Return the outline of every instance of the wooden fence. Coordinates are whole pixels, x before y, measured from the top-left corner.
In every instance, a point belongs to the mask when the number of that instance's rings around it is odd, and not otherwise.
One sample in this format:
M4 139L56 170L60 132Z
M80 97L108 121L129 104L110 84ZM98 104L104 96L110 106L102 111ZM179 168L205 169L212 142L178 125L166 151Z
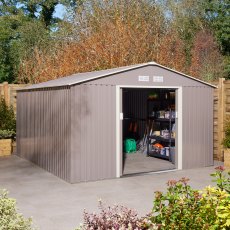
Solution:
M222 161L224 160L223 147L222 143L224 136L224 124L226 117L226 116L230 115L230 80L226 80L223 78L219 78L219 82L214 82L212 83L218 87L218 88L214 90L214 159L217 160ZM9 84L6 82L2 83L4 84L0 84L0 97L1 95L5 99L7 104L9 105L13 105L13 107L16 113L16 99L17 97L16 90L24 87L28 85L16 84Z
M216 160L223 161L224 159L223 147L222 143L224 136L224 129L225 121L227 116L230 116L230 80L226 80L223 78L219 78L219 80L220 81L212 83L214 84L218 87L214 92L214 159Z
M8 84L7 82L3 82L5 83L0 84L0 97L3 97L5 100L7 104L8 105L12 105L14 109L14 110L16 114L16 104L17 94L16 90L19 89L23 88L28 85L24 84Z

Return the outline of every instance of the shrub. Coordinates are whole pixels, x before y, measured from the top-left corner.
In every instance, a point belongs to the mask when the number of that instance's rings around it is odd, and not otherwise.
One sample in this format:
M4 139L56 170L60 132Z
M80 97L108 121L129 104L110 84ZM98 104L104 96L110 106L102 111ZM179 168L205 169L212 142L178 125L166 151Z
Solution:
M219 188L223 191L224 190L228 193L230 194L230 171L227 173L226 174L223 166L219 166L215 168L215 173L212 173L211 176L214 177L213 182L215 182L218 188Z
M0 130L0 139L7 139L14 138L16 134L15 131L11 130Z
M151 217L150 218L151 221L160 225L161 229L202 229L202 225L201 221L197 219L197 213L199 212L200 204L200 194L197 190L193 190L187 183L189 179L183 178L179 181L173 180L168 181L168 188L165 194L159 191L155 192L155 197L154 204Z
M100 212L99 214L84 212L83 217L84 215L84 224L80 226L77 230L111 230L123 230L127 229L132 230L154 229L158 229L156 225L150 223L146 217L144 218L139 218L136 211L133 210L123 206L117 205L111 206L113 207L107 206L105 206L100 200L99 202L99 206Z
M8 107L4 99L5 98L1 98L0 101L0 130L11 130L16 131L16 121L13 108L12 106Z
M16 202L14 199L10 198L8 198L8 192L5 190L1 190L0 193L0 229L3 230L31 230L33 229L32 225L32 221L29 217L29 219L24 218L23 215L17 212L16 203Z
M198 213L197 214L197 218L198 222L200 220L203 225L203 229L227 229L225 230L230 229L230 196L225 190L221 190L220 188L211 187L209 186L202 192L202 196L200 200L200 208Z
M230 229L230 213L228 212L230 209L230 196L225 189L208 187L202 191L198 191L191 188L187 183L189 179L183 178L180 181L172 180L168 182L168 188L166 193L164 194L161 192L155 192L155 196L154 205L150 218L151 222L160 225L160 229L179 229L183 230L188 229Z
M155 198L152 212L144 217L140 218L138 217L136 212L128 208L122 206L104 207L100 201L100 206L101 214L90 214L84 211L84 223L78 230L105 230L109 229L113 230L136 229L152 229L170 230L205 229L216 230L221 229L225 230L230 229L230 172L225 173L223 166L216 167L216 168L216 173L211 174L218 187L208 187L201 191L192 189L188 183L189 179L183 178L177 181L175 180L171 180L167 182L168 187L166 193L158 191L155 192Z
M223 141L223 146L226 148L230 148L230 117L228 117L225 122L225 137Z

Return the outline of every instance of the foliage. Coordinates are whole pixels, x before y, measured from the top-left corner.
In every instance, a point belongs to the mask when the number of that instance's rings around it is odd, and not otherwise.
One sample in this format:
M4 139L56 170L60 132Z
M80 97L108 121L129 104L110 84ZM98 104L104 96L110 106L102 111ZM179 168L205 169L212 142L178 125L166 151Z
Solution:
M207 81L212 81L218 79L219 76L223 76L224 71L223 64L223 59L219 50L219 48L211 31L206 29L204 30L198 31L195 37L193 47L191 51L192 58L191 61L190 71L191 75L192 75L200 79Z
M17 33L17 29L21 23L22 19L21 20L21 15L15 15L11 17L7 15L8 16L0 16L0 82L7 81L11 82L14 81L14 71L16 67L17 63L16 59L17 53L17 51L15 55L13 52L12 48L13 44L17 38L18 37Z
M182 46L185 52L186 66L186 72L190 73L189 72L189 70L191 63L192 56L191 52L192 48L194 45L194 40L198 31L203 30L204 26L205 23L203 19L202 8L200 2L199 2L195 0L177 0L179 1L171 0L166 0L166 3L164 4L165 12L167 12L169 24L169 27L173 28L178 32L179 36L183 41L183 42Z
M230 5L229 0L220 0L222 1L216 0L204 0L202 4L204 9L205 9L205 18L209 26L212 30L220 46L220 51L223 53L225 61L224 63L225 75L226 78L230 78L230 25Z
M11 130L1 130L0 128L0 139L11 139L15 137L16 133L15 131Z
M84 212L84 224L78 229L111 229L115 227L116 225L116 229L122 229L120 228L127 229L128 227L131 229L141 229L138 225L139 221L139 219L136 212L132 210L125 207L116 205L111 207L110 206L106 207L105 207L101 201L99 201L99 209L101 210L100 214L90 214L85 211Z
M0 81L28 83L36 83L80 72L85 72L141 63L151 61L155 61L161 64L185 73L194 75L203 80L214 80L219 77L230 77L229 38L229 5L228 0L219 1L174 0L155 1L143 0L120 0L116 1L108 0L104 1L90 0L14 0L8 1L0 0ZM67 12L64 19L56 18L54 14L56 7L61 4L65 6Z
M158 191L155 192L155 196L154 205L151 213L141 218L140 219L133 210L122 206L106 207L99 201L100 214L90 214L84 211L84 224L79 227L78 230L99 229L115 229L119 230L124 229L153 229L169 230L174 229L186 230L189 229L208 229L212 230L223 229L230 229L230 171L226 175L223 166L215 167L216 173L211 174L218 187L207 187L203 190L200 191L192 189L188 183L189 179L183 178L177 181L173 180L168 181L167 186L168 184L167 192L165 193Z
M200 208L200 195L198 191L192 189L187 183L189 179L183 178L178 181L172 180L168 182L168 189L166 195L159 191L155 192L155 197L154 204L152 212L151 221L154 223L161 224L161 229L202 229L203 223L199 220L197 220L197 214Z
M218 188L222 190L222 191L224 190L230 194L230 171L226 174L223 166L219 166L214 169L216 169L215 173L212 173L211 176L214 177L213 182L215 182Z
M0 0L0 82L6 81L11 82L17 82L18 69L22 61L30 56L33 58L32 54L35 47L39 47L41 50L44 46L48 50L52 48L53 36L60 20L54 16L55 8L60 3L68 7L75 7L75 1L59 0L45 0L47 1L39 0L12 0L10 1Z
M208 229L229 229L230 227L230 195L224 190L218 189L214 187L207 187L202 193L202 197L200 201L200 207L198 215L197 213L198 218L198 222L200 220L204 223L202 227L204 229L208 227L210 228Z
M230 32L229 34L230 28L230 5L229 0L220 0L222 1L216 0L205 0L203 3L205 11L205 15L210 26L213 30L216 35L218 41L222 48L222 52L226 55L230 56Z
M223 146L226 148L230 148L230 118L227 118L225 122L225 136L223 142Z
M161 192L155 192L155 196L154 205L150 219L152 222L160 225L160 229L222 229L230 227L229 214L228 212L230 203L230 195L224 190L217 188L208 187L202 191L198 191L191 188L187 183L189 179L183 178L178 181L172 180L168 182L168 188L166 193L164 194Z
M175 30L168 30L167 25L162 8L157 4L147 1L128 1L97 1L87 0L75 14L72 24L69 29L69 34L66 38L56 45L56 48L51 53L37 49L34 50L34 58L25 59L21 66L19 74L20 81L39 82L56 78L59 76L64 76L79 72L98 70L146 62L154 60L169 67L179 70L184 71L185 62L183 46L183 42L180 38Z
M175 1L169 0L160 2L131 0L107 1L86 0L78 4L77 10L73 13L69 19L61 23L52 44L52 49L48 44L49 50L38 47L35 47L28 57L24 58L19 67L19 82L27 82L36 83L49 80L79 72L85 72L146 62L153 60L161 64L166 66L188 74L195 74L195 76L203 80L214 80L219 77L224 75L224 64L226 68L228 62L223 58L215 39L210 31L206 21L203 4L198 3L194 0L186 0ZM208 43L202 41L207 35L209 38Z
M5 101L4 98L0 98L0 130L9 130L16 131L16 121L13 108L12 106L8 106Z
M93 213L91 214L84 211L84 224L81 225L77 230L99 229L103 230L108 229L120 230L124 229L137 230L141 230L147 229L145 226L148 226L148 230L149 229L153 229L151 230L158 229L156 225L152 224L147 221L147 218L142 218L140 219L137 214L136 211L133 210L123 206L115 205L111 207L110 206L106 207L101 201L99 201L99 205L100 213L98 214Z
M24 218L22 214L18 213L18 211L16 207L16 201L13 199L8 197L8 193L6 190L2 190L1 192L0 190L0 229L3 230L31 230L33 229L32 225L32 221L30 217L29 219Z

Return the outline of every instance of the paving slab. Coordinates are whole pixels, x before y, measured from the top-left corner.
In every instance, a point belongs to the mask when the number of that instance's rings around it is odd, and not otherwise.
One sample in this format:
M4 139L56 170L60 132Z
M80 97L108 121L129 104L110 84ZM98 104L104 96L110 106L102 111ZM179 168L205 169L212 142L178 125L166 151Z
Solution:
M199 189L212 184L212 179L209 175L214 171L215 166L196 169L182 170L160 173L152 173L108 180L71 184L64 181L33 164L16 156L0 157L0 188L6 188L10 193L10 197L16 198L19 210L27 217L32 216L35 223L41 230L72 230L78 226L82 221L83 210L85 209L90 212L97 212L98 200L101 199L109 205L116 204L124 205L137 210L140 216L148 213L152 207L152 202L154 195L154 191L159 190L163 191L166 190L166 182L170 179L179 179L182 177L187 177L191 179L191 184L193 188ZM218 165L223 163L217 163Z

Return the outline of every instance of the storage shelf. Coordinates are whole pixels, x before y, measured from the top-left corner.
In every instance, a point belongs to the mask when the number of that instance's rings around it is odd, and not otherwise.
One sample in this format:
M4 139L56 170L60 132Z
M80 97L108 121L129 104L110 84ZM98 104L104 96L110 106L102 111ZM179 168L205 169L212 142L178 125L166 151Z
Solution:
M164 138L163 136L157 135L148 135L147 138L147 155L149 156L167 160L170 160L170 157L165 155L164 153L166 149L163 150L159 149L153 147L152 144L157 143L161 144L165 147L171 148L171 147L175 146L175 138L172 138L172 124L175 123L175 119L174 110L172 110L172 105L174 109L175 107L175 100L174 98L170 98L170 92L167 92L163 91L159 93L158 98L150 99L150 97L147 101L147 111L148 119L149 119L155 122L152 123L158 123L155 125L159 126L158 130L163 130L167 129L169 132L168 137L170 138ZM163 154L161 156L161 150ZM169 156L170 154L170 149L169 151ZM167 117L169 118L165 118L165 116ZM161 116L162 118L158 117Z
M149 151L147 155L153 157L159 158L162 159L169 160L169 156L159 154L158 152L153 150L154 151Z
M153 120L161 122L171 122L169 121L174 122L175 122L175 118L167 119L169 118L156 118Z
M158 141L169 143L169 142L174 143L175 143L175 138L170 138L172 139L168 138L165 138L161 136L153 135L147 137L150 139L156 139Z
M166 118L156 118L152 116L148 116L148 119L151 119L157 122L170 122L170 119ZM171 121L172 123L175 122L175 118L172 118Z

